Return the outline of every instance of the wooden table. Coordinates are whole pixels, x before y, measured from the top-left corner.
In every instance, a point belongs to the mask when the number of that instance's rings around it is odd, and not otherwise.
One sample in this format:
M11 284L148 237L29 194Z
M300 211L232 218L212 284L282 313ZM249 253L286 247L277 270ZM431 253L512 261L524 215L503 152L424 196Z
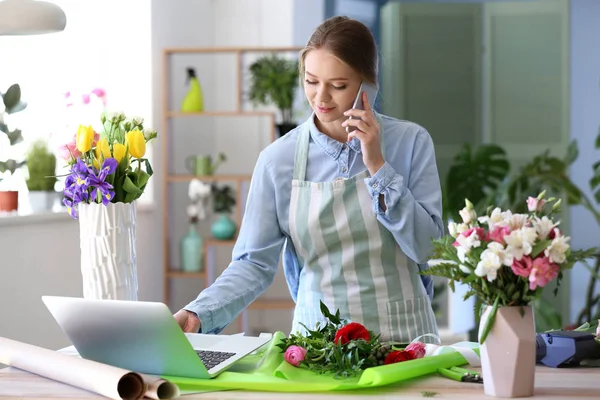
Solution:
M279 393L229 391L184 395L183 399L219 400L228 399L292 399L296 400L309 399L324 399L328 400L341 399L377 399L381 400L392 399L424 400L423 392L436 392L434 399L491 399L483 393L483 384L460 383L435 375L396 385L360 391L327 393L295 393L291 394ZM583 368L555 369L540 366L537 370L535 399L600 399L600 369ZM88 399L105 399L105 397L19 370L12 368L0 369L0 399L71 399L75 398Z

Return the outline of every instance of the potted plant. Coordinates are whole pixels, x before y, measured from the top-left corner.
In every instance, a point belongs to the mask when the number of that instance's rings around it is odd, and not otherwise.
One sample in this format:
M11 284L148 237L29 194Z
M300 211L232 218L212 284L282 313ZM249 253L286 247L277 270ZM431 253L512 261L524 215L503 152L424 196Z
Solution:
M55 184L57 180L55 176L56 166L56 158L54 154L50 152L46 143L42 140L38 140L33 145L28 153L26 162L29 176L26 182L29 192L29 198L32 211L51 210L53 206L56 196L54 189Z
M224 186L220 188L215 184L213 184L211 189L213 197L213 209L215 213L219 213L220 217L213 224L211 228L211 232L216 239L223 240L230 240L235 236L237 229L235 222L231 219L229 215L232 211L232 207L236 204L236 200L233 194L233 190L228 186Z
M26 103L21 101L21 90L19 84L12 84L5 93L0 93L4 107L3 111L0 115L0 131L4 133L9 142L10 146L15 145L23 140L20 129L10 129L6 122L6 116L22 111L27 107ZM0 211L16 211L18 208L18 191L10 190L0 190ZM12 174L26 162L22 161L16 161L12 159L4 161L0 161L0 174ZM0 176L0 181L2 181L2 176Z
M298 125L293 120L293 106L296 89L298 85L298 62L280 57L275 54L270 55L262 57L250 65L249 69L250 73L250 83L249 98L255 105L260 104L266 105L273 104L278 108L281 115L281 123L277 124L279 135L282 136Z

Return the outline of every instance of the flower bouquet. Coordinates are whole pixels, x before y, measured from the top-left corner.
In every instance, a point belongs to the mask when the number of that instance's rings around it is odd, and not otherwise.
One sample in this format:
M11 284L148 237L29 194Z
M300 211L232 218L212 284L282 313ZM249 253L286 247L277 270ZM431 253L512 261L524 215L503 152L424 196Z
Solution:
M97 132L90 126L80 126L70 142L64 145L60 149L69 166L69 171L65 178L64 197L63 202L72 218L79 219L80 230L81 264L83 279L84 297L137 300L137 280L135 246L136 200L142 195L153 172L149 160L145 158L146 144L157 136L156 131L144 130L142 117L129 119L122 113L103 114L100 119L102 126L101 132Z
M309 335L292 334L287 338L282 339L278 346L284 353L284 358L286 362L297 367L302 367L318 373L332 373L335 378L346 378L356 375L367 368L421 358L425 356L425 343L415 342L404 348L398 347L398 343L381 341L377 335L359 323L341 319L339 310L333 315L324 303L320 302L320 311L328 321L323 327L319 322L313 331L303 325Z
M503 397L532 396L535 361L535 325L530 302L540 296L543 289L552 281L556 282L555 295L559 287L564 271L572 268L576 262L591 257L595 250L572 250L569 244L570 238L563 234L553 216L560 211L560 200L553 198L545 199L545 191L535 197L528 197L527 202L528 212L521 214L489 206L486 215L478 216L469 200L460 212L462 223L450 222L448 226L449 235L433 241L433 258L442 262L420 273L448 277L450 288L454 291L456 282L467 285L469 289L464 299L476 295L486 307L481 317L479 336L481 347L482 363L486 393ZM495 377L505 381L493 383Z

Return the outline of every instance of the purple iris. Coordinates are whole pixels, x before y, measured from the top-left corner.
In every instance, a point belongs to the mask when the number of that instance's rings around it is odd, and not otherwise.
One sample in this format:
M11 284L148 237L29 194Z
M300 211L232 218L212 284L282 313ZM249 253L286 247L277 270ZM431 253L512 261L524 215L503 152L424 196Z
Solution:
M101 168L97 175L92 173L88 178L90 183L89 186L94 188L91 194L91 198L96 200L99 193L101 196L102 205L107 205L111 201L114 196L113 186L109 183L105 181L106 177L111 174L114 173L118 165L116 159L112 158L106 158L103 163Z
M90 183L89 177L90 171L86 164L80 158L76 163L72 165L70 173L65 180L65 188L63 191L65 197L62 202L66 206L69 213L73 218L77 219L77 215L76 208L79 203L83 202L87 202L89 198L89 194L88 190Z

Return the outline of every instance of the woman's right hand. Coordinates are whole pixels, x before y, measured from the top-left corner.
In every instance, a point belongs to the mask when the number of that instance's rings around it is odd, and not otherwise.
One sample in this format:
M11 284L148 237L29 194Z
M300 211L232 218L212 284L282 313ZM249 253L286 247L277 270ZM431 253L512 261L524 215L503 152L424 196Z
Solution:
M183 331L187 333L198 333L201 325L201 323L197 315L193 312L189 311L182 309L173 315L175 319Z

